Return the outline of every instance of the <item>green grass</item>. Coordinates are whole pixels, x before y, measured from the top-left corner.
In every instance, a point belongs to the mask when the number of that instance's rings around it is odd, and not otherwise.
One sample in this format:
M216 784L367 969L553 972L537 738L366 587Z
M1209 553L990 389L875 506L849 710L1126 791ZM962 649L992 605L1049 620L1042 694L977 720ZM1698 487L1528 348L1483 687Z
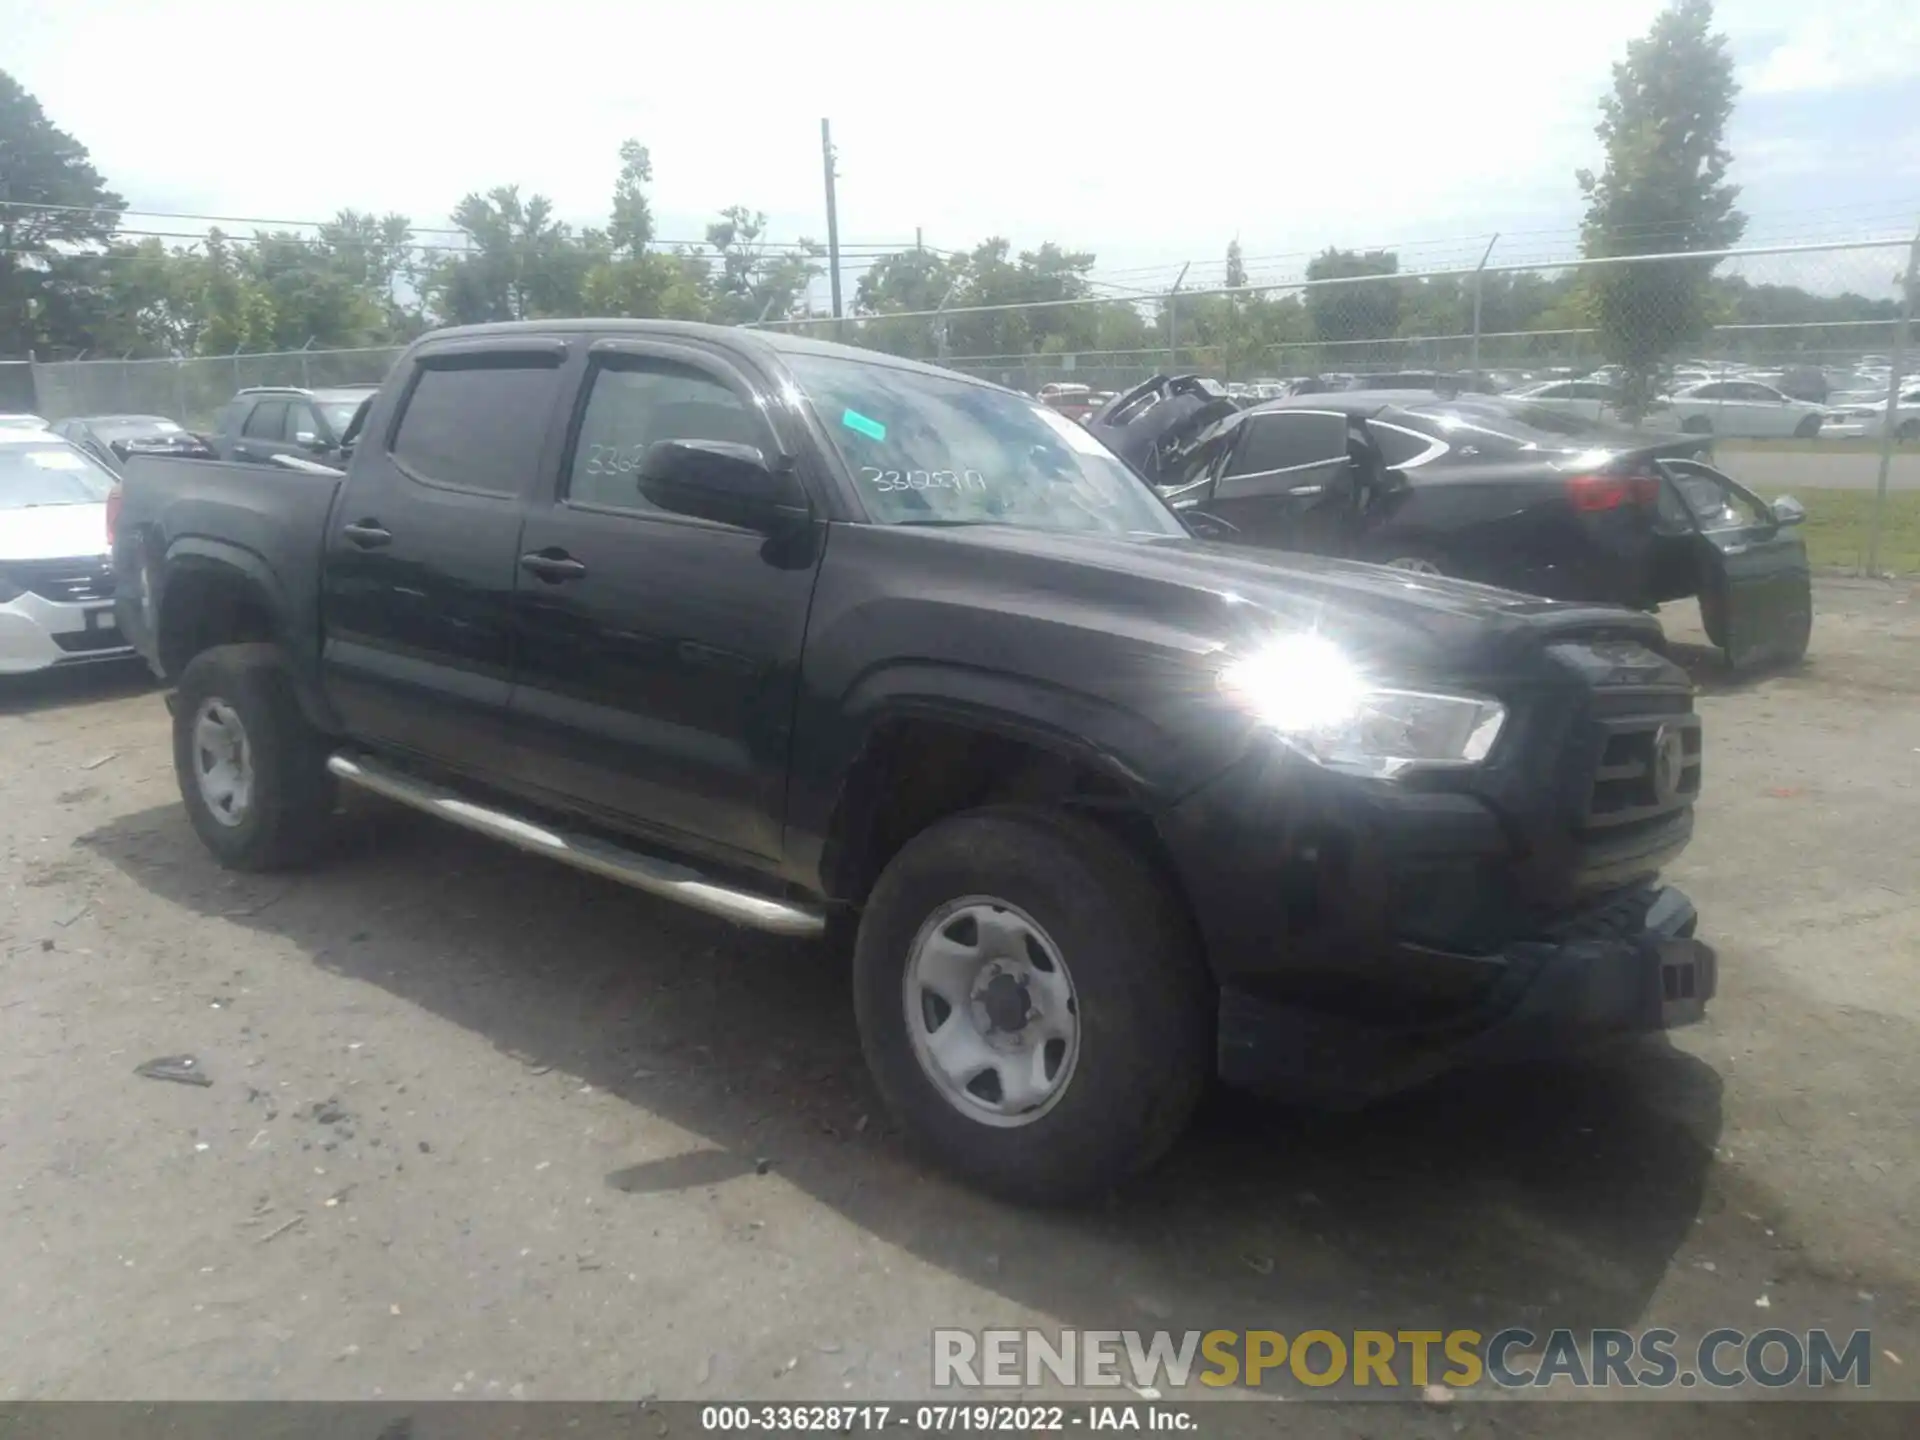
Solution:
M1809 512L1801 530L1812 565L1857 570L1864 562L1876 497L1872 491L1817 490L1798 496ZM1920 491L1891 491L1887 496L1879 556L1880 571L1904 574L1920 571Z
M1882 448L1879 438L1811 439L1753 439L1721 436L1712 443L1716 453L1815 454L1868 454L1877 456ZM1896 461L1901 457L1920 455L1920 444L1897 442L1894 449Z

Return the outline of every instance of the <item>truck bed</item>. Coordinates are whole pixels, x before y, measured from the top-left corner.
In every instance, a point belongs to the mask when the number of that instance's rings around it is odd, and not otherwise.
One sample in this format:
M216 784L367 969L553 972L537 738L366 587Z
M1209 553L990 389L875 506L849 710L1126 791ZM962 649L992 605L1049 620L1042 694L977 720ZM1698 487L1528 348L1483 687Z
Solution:
M155 670L165 676L151 618L162 613L164 600L153 577L166 573L161 561L197 555L234 564L259 581L272 604L280 607L285 633L306 660L317 660L320 569L328 518L344 476L234 462L136 454L126 464L114 541L114 566L119 579L116 614L123 633Z

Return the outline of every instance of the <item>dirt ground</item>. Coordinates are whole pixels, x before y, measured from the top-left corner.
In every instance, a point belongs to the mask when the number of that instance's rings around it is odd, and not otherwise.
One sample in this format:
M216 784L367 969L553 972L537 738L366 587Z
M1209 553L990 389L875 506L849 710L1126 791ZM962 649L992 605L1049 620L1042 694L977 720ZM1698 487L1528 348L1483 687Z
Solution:
M1307 1115L1224 1097L1141 1189L1092 1214L1033 1214L987 1201L928 1172L887 1128L860 1064L843 961L824 948L757 937L405 814L371 811L343 857L299 877L235 878L215 868L191 834L176 798L162 700L136 673L75 673L0 691L0 877L0 1398L907 1398L930 1394L930 1327L1024 1325L1157 1329L1653 1325L1873 1329L1877 1393L1920 1397L1915 1110L1920 1057L1920 589L1834 582L1822 585L1812 660L1798 673L1734 685L1697 651L1709 766L1696 841L1675 871L1721 955L1722 993L1706 1024L1601 1061L1456 1078L1356 1116ZM1366 1434L1457 1434L1469 1407L1375 1410ZM136 1077L141 1061L195 1054L214 1083L203 1089ZM1319 1407L1315 1426L1346 1434L1348 1407ZM1682 638L1699 636L1689 607L1667 617Z

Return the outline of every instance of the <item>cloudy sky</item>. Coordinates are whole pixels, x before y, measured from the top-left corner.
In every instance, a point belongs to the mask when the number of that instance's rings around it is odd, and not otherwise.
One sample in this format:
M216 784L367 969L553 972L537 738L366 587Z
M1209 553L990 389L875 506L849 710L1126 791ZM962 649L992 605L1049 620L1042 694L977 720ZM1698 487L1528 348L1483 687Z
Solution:
M1093 249L1114 284L1164 284L1190 258L1200 281L1237 233L1258 279L1298 272L1300 253L1327 244L1400 243L1410 261L1435 265L1478 254L1474 237L1502 231L1502 259L1570 254L1580 207L1572 171L1599 161L1592 127L1611 64L1660 8L1659 0L1458 0L1354 6L1259 0L1174 5L822 0L800 7L721 0L542 0L536 4L340 0L284 9L216 0L0 0L0 64L32 90L138 209L300 220L348 207L408 212L420 226L439 225L462 193L510 181L551 196L567 218L602 219L622 138L652 147L658 227L666 239L697 237L710 214L737 201L768 212L775 237L824 236L818 119L831 116L839 154L842 240L964 247L991 233ZM1745 85L1732 137L1755 242L1906 233L1920 220L1920 0L1724 0L1719 9Z

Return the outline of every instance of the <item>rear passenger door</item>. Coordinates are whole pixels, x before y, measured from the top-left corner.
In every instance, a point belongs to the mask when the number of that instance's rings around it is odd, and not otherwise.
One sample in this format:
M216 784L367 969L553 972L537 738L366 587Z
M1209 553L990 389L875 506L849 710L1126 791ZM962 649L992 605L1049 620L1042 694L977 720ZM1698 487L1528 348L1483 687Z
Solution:
M525 498L550 485L564 408L560 403L567 346L557 338L517 335L453 340L414 351L411 375L394 377L395 402L376 401L330 521L323 583L324 671L330 699L354 736L510 785L518 759L506 719L514 656L512 606Z
M1350 515L1354 478L1349 445L1349 418L1341 411L1288 409L1253 413L1239 426L1239 437L1204 508L1233 525L1249 543L1270 547L1337 553L1343 546L1343 530Z
M1791 525L1782 524L1772 506L1722 472L1695 460L1664 460L1657 463L1666 481L1661 498L1656 556L1662 582L1691 571L1692 587L1668 584L1666 599L1690 592L1699 594L1703 622L1711 641L1726 651L1729 662L1736 669L1773 661L1796 661L1804 653L1810 632L1812 609L1809 563L1804 542Z
M711 351L687 345L607 339L593 345L559 484L530 507L517 561L515 610L519 639L513 706L528 780L608 824L660 837L678 847L759 861L780 854L787 760L803 642L824 527L810 527L777 539L742 528L655 509L640 492L636 474L650 444L667 439L726 441L757 446L771 462L787 451L751 378Z

